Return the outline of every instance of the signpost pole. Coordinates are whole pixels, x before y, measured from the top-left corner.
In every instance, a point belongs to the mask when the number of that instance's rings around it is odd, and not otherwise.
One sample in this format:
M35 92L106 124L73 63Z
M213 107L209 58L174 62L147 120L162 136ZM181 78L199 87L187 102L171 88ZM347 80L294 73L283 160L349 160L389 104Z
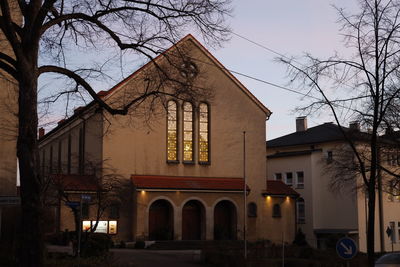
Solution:
M282 267L286 266L285 265L285 233L283 230L282 237Z

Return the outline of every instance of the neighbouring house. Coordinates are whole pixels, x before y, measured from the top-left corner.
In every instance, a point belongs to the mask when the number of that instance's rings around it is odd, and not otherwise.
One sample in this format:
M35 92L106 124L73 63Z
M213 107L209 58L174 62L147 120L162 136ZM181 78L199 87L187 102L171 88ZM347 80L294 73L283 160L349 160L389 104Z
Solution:
M338 174L337 170L332 172L333 161L348 156L348 160L352 158L352 153L349 149L338 126L332 123L327 123L310 128L307 127L307 117L298 117L296 121L296 132L271 140L267 141L267 178L276 181L282 181L296 190L300 195L296 202L297 224L306 236L307 242L314 247L323 248L335 246L336 242L340 237L347 236L354 238L358 243L360 251L366 252L366 226L367 220L366 205L367 197L360 185L360 181L351 180L342 184L340 190L337 186L339 181L333 182L334 173ZM390 189L386 190L389 181L383 179L382 195L377 192L376 214L375 251L392 251L392 244L394 250L400 250L400 205L399 198L390 193ZM365 140L369 135L360 131L357 123L352 123L349 128L343 128L347 133L353 132L357 139L356 143L358 147L362 147ZM398 167L399 161L390 159L386 161L387 155L394 154L386 151L381 153L384 160L383 164ZM389 228L393 233L390 237L385 233ZM381 197L382 206L378 204Z
M18 85L14 78L4 71L0 70L0 155L0 241L5 240L9 241L14 239L16 220L19 204L20 203L17 191L17 178L18 174L17 165L17 155L16 148L18 132ZM12 57L15 56L1 30L0 32L0 52ZM13 13L14 21L22 21L16 16L19 14ZM16 2L11 4L17 4Z
M58 219L57 230L74 229L73 207L82 207L82 228L88 229L98 222L96 231L112 234L115 240L192 240L243 239L245 217L247 221L247 236L250 240L267 239L277 243L282 243L282 234L285 233L285 242L292 242L296 231L295 218L295 200L298 194L283 183L266 181L265 142L266 124L271 112L256 98L192 36L188 35L163 53L169 55L182 46L191 60L181 65L186 68L180 75L196 78L195 86L210 89L210 98L196 99L192 102L169 98L153 107L154 116L150 119L141 117L139 112L126 116L112 116L100 110L94 102L85 107L77 109L73 116L60 122L56 128L40 136L40 152L43 171L55 179L69 199L60 204L53 203L54 214ZM154 65L150 62L108 91L97 93L108 103L117 103L123 97L131 95L130 91L149 81L146 77L154 71ZM105 175L115 181L123 181L123 185L116 186L124 195L113 193L109 205L99 217L92 202L97 199L95 185L102 187ZM163 54L154 60L159 63L164 61ZM247 203L244 205L244 193L246 187ZM245 188L244 177L248 183Z

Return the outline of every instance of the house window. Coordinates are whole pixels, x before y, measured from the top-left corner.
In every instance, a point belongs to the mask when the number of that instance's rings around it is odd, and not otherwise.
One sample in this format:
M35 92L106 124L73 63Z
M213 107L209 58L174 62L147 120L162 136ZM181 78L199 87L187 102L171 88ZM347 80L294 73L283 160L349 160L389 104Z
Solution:
M304 173L305 172L301 171L296 173L297 175L297 188L301 188L300 189L304 188Z
M85 219L89 218L89 203L85 202L82 202L81 206L82 208L82 213L81 215L83 219Z
M275 180L280 181L282 181L282 173L275 173Z
M177 103L174 101L170 100L167 104L167 160L170 161L178 161L178 154L177 152L178 148L177 129L178 131L177 109Z
M59 140L58 147L58 160L57 173L61 173L62 171L62 157L61 159L62 155L62 142L63 141Z
M304 224L305 222L305 203L303 198L299 198L296 203L297 213L297 223L300 224Z
M45 168L46 162L45 155L46 157L45 149L43 149L42 154L42 174L44 177L45 173Z
M253 202L252 202L248 204L248 210L247 208L248 217L257 217L257 205Z
M67 156L67 173L70 174L71 174L71 136L69 133L68 139Z
M110 206L110 210L109 217L112 219L118 219L119 217L119 205L115 204Z
M50 146L50 150L49 163L49 172L50 174L53 173L53 146Z
M291 172L287 172L289 173L286 173L286 184L291 186L293 183L293 174Z
M328 164L332 163L333 159L333 152L331 151L327 151L327 162Z
M272 217L276 218L280 218L281 216L281 209L280 204L274 204L273 207L273 212Z
M209 114L208 105L205 103L200 103L199 108L199 162L202 163L208 163L209 161Z
M193 162L193 108L192 104L188 102L184 102L183 107L183 161L186 162Z

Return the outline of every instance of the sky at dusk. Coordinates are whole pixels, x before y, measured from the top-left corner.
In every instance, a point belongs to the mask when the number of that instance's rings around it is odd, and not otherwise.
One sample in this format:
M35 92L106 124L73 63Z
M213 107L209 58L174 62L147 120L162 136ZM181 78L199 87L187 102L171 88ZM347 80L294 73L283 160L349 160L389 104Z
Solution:
M345 8L350 11L357 9L355 0L338 0L334 1L318 0L304 0L300 1L292 0L268 1L262 0L246 1L234 0L233 4L234 10L230 23L233 32L246 37L251 40L287 56L300 56L305 52L309 52L315 56L324 57L329 57L336 51L343 52L342 38L339 34L339 28L337 12L331 5ZM232 34L231 40L218 49L210 50L224 65L227 69L235 71L276 84L291 88L286 77L286 67L274 61L277 55ZM299 95L238 75L234 74L257 98L273 112L271 117L267 124L267 140L295 131L295 117L303 114L293 112L296 107L307 103ZM328 114L314 115L308 118L309 127L333 120Z
M233 14L228 20L233 32L230 41L223 43L222 47L214 48L204 44L214 56L244 84L264 105L270 109L273 113L267 124L267 140L293 132L295 128L295 117L305 114L294 113L295 108L309 103L299 95L278 88L256 80L245 77L236 73L241 73L271 83L290 88L297 89L287 83L286 67L276 62L277 55L235 35L239 34L263 46L289 57L298 57L309 51L312 55L324 58L331 56L335 51L344 52L339 31L340 26L337 22L337 11L331 6L343 7L350 11L357 9L356 0L282 0L276 1L254 0L249 1L239 0L232 0ZM116 75L114 80L108 83L92 84L97 91L109 89L119 81L144 64L148 60L126 57L127 72ZM49 130L55 126L57 121L65 117L65 98L63 103L56 104L50 109L45 111L47 117L41 118L41 125ZM47 77L40 80L42 94L47 95L59 84L60 89L65 81L55 77L51 78ZM328 114L315 114L307 119L309 127L333 120ZM73 50L73 55L70 59L79 61L88 56ZM194 34L199 41L203 43L202 38ZM75 107L86 104L81 103L71 107Z

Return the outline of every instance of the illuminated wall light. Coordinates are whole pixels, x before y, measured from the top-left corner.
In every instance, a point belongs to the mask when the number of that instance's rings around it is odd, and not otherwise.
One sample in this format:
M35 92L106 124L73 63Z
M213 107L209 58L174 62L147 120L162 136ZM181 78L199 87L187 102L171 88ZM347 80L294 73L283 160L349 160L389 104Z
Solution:
M145 195L146 191L144 190L142 190L141 193L143 195Z

